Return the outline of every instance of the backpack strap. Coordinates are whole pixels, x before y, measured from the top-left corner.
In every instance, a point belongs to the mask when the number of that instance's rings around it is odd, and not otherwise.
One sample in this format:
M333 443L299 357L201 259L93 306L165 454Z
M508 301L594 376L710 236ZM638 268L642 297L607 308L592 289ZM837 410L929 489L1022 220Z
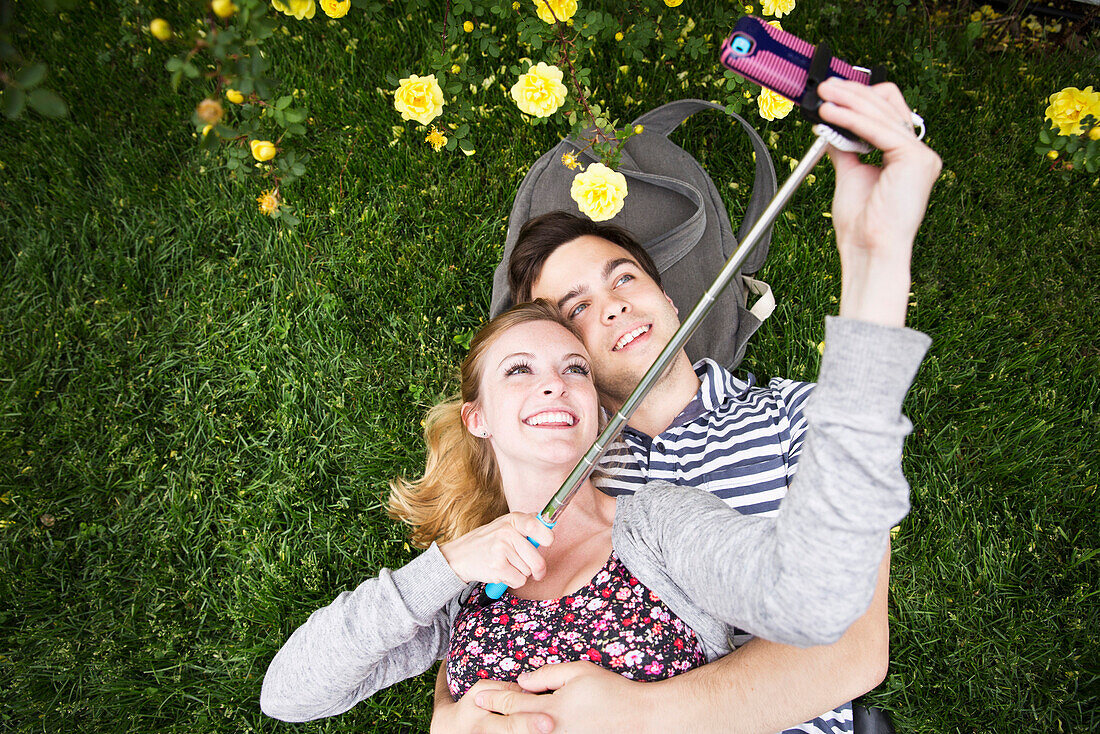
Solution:
M702 110L711 109L722 111L737 121L748 136L754 150L756 167L754 183L750 200L736 237L741 241L775 195L777 188L777 178L770 154L764 142L756 130L739 115L728 111L722 105L699 99L684 99L668 103L653 109L635 120L633 124L642 124L648 132L655 132L667 136L693 114ZM770 230L764 237L770 239Z

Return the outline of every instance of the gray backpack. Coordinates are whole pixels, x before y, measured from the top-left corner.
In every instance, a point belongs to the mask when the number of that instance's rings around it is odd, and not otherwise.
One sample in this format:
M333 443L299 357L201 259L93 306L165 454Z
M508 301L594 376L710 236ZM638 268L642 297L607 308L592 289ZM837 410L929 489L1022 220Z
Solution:
M627 140L618 170L627 178L628 192L623 209L610 223L626 228L650 253L662 277L662 284L684 318L713 281L732 252L776 192L776 175L768 150L757 132L740 116L730 113L750 138L755 154L755 181L744 220L735 237L723 202L710 177L693 157L666 137L695 112L707 109L723 110L723 106L702 100L686 99L663 105L639 117L631 126L642 124L646 131ZM742 269L742 276L727 287L685 348L692 362L707 356L733 370L743 357L747 340L774 309L775 301L767 284L747 277L756 272L766 259L771 236L770 229ZM541 157L522 180L509 217L504 255L494 274L490 314L494 317L512 305L508 287L507 265L521 227L529 219L558 209L579 215L579 209L568 193L574 173L561 163L562 154L572 151L584 165L596 161L590 152L579 153L585 146L567 138ZM747 304L749 291L761 297L750 310Z

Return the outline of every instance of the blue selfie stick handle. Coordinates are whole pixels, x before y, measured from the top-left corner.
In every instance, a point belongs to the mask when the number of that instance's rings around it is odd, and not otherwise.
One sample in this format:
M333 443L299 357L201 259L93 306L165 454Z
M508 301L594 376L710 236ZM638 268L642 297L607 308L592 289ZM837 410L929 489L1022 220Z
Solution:
M495 600L500 599L508 587L503 583L492 583L486 585L484 592L489 598ZM539 515L538 518L541 523L549 529L552 529L556 523L549 523ZM539 543L528 536L527 539L535 548L539 548Z

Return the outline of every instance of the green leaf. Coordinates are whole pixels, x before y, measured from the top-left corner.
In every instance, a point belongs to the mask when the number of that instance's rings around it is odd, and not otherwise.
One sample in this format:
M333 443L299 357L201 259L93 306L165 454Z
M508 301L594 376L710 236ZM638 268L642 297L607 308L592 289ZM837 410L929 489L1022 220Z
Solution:
M468 152L473 152L475 149L472 143L469 140L461 139L458 144L461 149Z
M1088 159L1085 164L1086 170L1090 173L1096 173L1100 165L1100 161L1093 159Z
M1069 138L1066 144L1065 149L1067 153L1073 153L1078 150L1081 145L1081 141L1079 137L1072 137L1074 138Z
M178 89L183 73L181 69L177 69L173 71L170 77L170 82L173 92L178 91Z
M294 175L299 176L303 175L305 171L305 166L301 163L295 163L291 168Z
M45 79L48 68L46 64L42 63L34 63L21 69L15 73L14 78L17 84L28 90L38 85Z
M1060 136L1055 138L1052 145L1053 149L1057 150L1061 150L1065 148L1067 141L1067 137Z
M468 124L463 123L453 132L454 136L460 138L464 138L468 136L470 128Z
M26 104L26 94L21 90L13 87L9 87L3 91L2 100L0 107L5 117L9 119L17 119L22 113Z
M288 95L284 95L277 100L275 107L278 110L283 110L287 108L292 102L292 97Z
M1039 134L1039 141L1048 145L1052 143L1052 139L1049 129L1042 129Z
M199 71L197 67L193 64L188 62L183 64L182 70L187 77L193 79L199 77Z
M302 108L292 108L285 111L285 119L289 124L300 123L306 120L308 114L306 110Z
M165 69L170 72L176 71L182 68L183 64L182 58L174 57L170 57L165 63Z
M29 106L40 114L47 117L54 118L61 118L67 116L68 110L66 103L54 92L45 88L37 88L30 92L28 99Z

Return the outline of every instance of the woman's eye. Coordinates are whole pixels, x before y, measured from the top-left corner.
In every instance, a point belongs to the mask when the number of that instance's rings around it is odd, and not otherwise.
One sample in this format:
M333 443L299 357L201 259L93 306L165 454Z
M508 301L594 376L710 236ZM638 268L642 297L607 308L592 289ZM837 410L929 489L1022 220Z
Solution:
M509 368L506 372L506 376L509 376L519 374L526 374L531 372L530 367L525 364L518 364Z
M588 304L582 303L577 305L569 312L568 317L570 318L574 318L578 316L582 311L586 309Z
M574 364L567 367L566 372L574 374L578 374L586 376L590 374L589 368L582 364Z

